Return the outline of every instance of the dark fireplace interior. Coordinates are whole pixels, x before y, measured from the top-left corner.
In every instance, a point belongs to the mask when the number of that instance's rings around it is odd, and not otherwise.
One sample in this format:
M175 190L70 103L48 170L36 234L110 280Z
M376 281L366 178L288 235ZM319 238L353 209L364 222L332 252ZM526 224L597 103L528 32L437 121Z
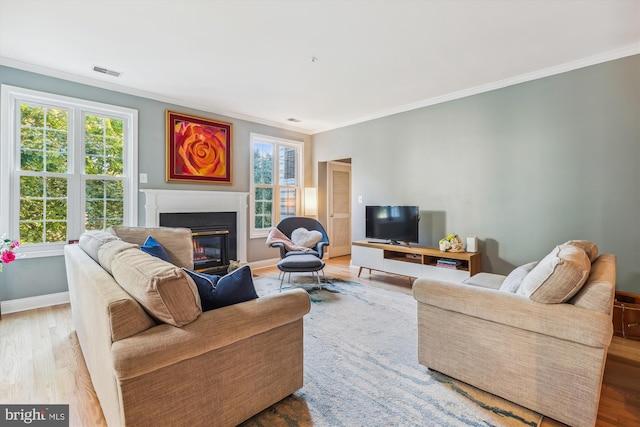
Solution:
M236 212L188 212L186 213L160 213L160 226L190 228L192 232L194 251L194 269L199 272L218 274L225 274L229 265L229 260L237 260L237 225Z

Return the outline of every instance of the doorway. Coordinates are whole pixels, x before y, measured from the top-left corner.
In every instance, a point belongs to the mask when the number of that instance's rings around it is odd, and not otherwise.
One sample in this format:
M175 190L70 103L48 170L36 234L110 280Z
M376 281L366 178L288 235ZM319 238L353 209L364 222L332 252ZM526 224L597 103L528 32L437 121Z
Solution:
M326 185L326 202L327 212L326 217L327 231L330 243L329 250L329 256L330 258L351 254L351 165L349 161L331 161L327 162Z

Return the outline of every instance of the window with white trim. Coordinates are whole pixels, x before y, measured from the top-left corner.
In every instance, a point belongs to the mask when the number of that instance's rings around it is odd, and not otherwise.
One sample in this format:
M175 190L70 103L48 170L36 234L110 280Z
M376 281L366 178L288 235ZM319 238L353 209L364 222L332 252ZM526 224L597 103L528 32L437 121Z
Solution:
M251 134L251 168L252 174L251 185L250 208L251 238L266 237L271 227L277 225L279 221L285 218L298 215L301 207L303 142L288 140L256 134Z
M2 139L0 187L3 196L0 201L0 232L21 242L20 251L28 257L59 255L68 241L77 239L82 232L89 230L104 230L113 225L137 225L137 110L93 102L10 86L2 85Z

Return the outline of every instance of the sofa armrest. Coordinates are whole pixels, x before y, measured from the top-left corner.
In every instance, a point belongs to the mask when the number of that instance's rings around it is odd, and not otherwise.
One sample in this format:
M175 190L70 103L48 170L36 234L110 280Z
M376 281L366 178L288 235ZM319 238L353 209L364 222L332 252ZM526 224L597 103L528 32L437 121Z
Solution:
M541 304L523 296L492 289L425 279L417 279L414 283L413 293L416 300L420 303L505 325L570 341L598 348L606 348L609 344L613 333L611 315L578 307L571 304Z
M306 291L299 289L294 289L287 292L269 295L245 302L205 312L193 322L180 328L165 324L159 325L134 336L113 343L112 352L115 375L121 380L133 378L176 363L226 346L233 343L296 321L302 321L303 316L310 311L310 299Z

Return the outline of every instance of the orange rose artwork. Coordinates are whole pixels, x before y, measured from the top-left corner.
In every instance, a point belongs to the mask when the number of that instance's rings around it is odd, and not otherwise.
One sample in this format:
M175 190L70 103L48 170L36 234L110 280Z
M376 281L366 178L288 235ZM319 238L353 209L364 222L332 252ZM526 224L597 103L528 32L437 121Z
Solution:
M204 119L168 112L168 148L169 164L167 181L176 181L209 182L231 183L230 166L230 143L231 124L217 123Z
M193 123L180 122L175 125L175 145L177 149L176 164L176 173L184 175L206 176L209 177L215 176L222 177L226 176L226 168L227 168L225 156L227 147L225 143L226 139L226 134L223 129L214 129L201 125Z

